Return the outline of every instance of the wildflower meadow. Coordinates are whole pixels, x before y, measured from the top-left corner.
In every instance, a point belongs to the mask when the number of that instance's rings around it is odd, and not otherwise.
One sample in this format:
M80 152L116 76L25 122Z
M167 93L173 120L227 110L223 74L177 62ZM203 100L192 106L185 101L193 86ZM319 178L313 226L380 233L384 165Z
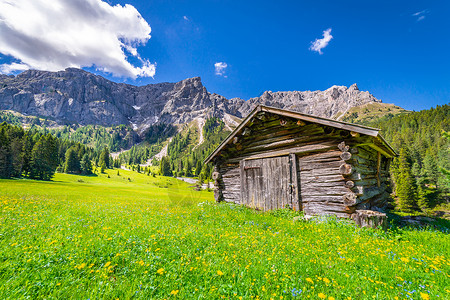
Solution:
M319 218L308 221L292 221L298 213L285 210L263 213L235 205L213 203L213 192L192 190L188 184L169 177L154 177L122 170L107 170L108 173L93 177L57 174L53 181L46 182L29 180L0 180L0 299L41 298L112 299L329 299L450 299L450 236L446 230L401 228L393 228L385 232L378 230L358 228L350 223L332 218Z

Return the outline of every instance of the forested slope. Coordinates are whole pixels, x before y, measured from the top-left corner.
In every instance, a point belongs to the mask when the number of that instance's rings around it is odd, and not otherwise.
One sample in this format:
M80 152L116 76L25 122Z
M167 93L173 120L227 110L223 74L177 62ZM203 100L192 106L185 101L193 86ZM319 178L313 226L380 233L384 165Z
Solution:
M449 140L444 136L444 132L450 131L450 104L440 106L417 112L403 113L395 116L389 114L370 122L359 122L365 125L380 128L383 135L399 154L391 166L391 171L399 206L402 210L425 209L440 203L449 201L448 197L450 187L449 182L442 169L450 169Z

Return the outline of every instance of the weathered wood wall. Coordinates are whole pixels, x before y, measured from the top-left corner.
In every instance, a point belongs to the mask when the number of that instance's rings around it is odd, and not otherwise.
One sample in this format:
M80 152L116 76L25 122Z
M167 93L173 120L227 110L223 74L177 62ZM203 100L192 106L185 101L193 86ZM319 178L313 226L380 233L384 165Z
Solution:
M389 160L368 145L375 142L372 137L359 135L352 132L313 123L309 123L265 113L259 115L222 150L215 160L216 169L219 177L215 184L221 190L215 194L217 199L242 204L264 210L273 209L289 206L295 209L302 209L308 214L333 214L343 217L348 217L357 209L368 209L374 206L383 207L388 197L388 166ZM291 159L294 152L297 159ZM292 175L292 169L297 170Z
M241 203L244 205L266 211L281 208L292 208L292 200L290 180L290 167L289 156L279 156L281 157L266 158L250 160L243 160L240 165L241 183Z
M301 156L298 161L299 165L300 191L300 197L304 212L311 215L320 214L335 214L341 217L347 217L349 213L353 212L354 208L349 207L344 204L343 195L352 191L345 185L346 181L340 170L341 165L345 162L340 158L341 152L335 144L336 150L331 150L326 152Z

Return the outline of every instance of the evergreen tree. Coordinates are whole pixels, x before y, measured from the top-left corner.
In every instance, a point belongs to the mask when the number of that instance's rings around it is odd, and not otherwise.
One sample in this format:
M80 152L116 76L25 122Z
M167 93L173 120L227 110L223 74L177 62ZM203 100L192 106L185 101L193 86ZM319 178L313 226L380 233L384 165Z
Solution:
M41 137L33 147L32 151L31 160L31 168L30 177L34 179L46 180L50 180L54 175L56 168L58 165L58 151L56 139L55 139L49 134Z
M403 211L411 211L417 208L416 195L417 195L414 177L413 177L405 148L401 148L398 158L396 158L398 168L395 173L396 194L398 198L399 208Z
M195 174L198 176L199 176L202 170L202 162L199 160L198 159L196 166Z
M22 173L23 163L23 141L22 136L20 137L16 137L11 140L10 147L12 155L12 177L21 177Z
M9 137L6 132L6 129L2 126L0 129L0 178L10 178L12 175L13 171L12 158L12 154L10 145L10 141ZM1 125L5 124L7 123L3 123Z
M442 136L447 139L447 147L441 150L442 154L443 152L442 156L444 161L449 161L450 153L450 148L448 145L449 143L450 145L450 132L443 131ZM450 170L445 167L440 167L440 170L443 175L444 175L442 181L445 183L442 185L446 186L447 189L450 190Z
M24 176L28 176L31 171L31 160L33 145L33 140L31 136L27 133L24 137L23 142L23 148L22 150L23 154L23 158L22 171Z
M105 147L100 154L99 162L100 166L101 166L103 162L105 166L105 168L110 168L110 155L108 147Z
M172 176L172 172L170 168L170 163L168 157L164 156L166 157L162 157L160 164L160 174L164 176Z
M191 177L193 176L192 171L192 165L190 159L187 159L186 163L185 166L186 164L186 169L185 176L187 177Z
M439 169L437 163L437 158L432 155L431 151L427 151L425 155L425 157L423 161L423 172L427 180L431 183L437 186L438 182L439 175Z
M430 205L429 200L425 191L422 187L421 185L418 185L417 191L418 197L418 201L417 203L419 207L422 211L424 211L430 207Z
M71 147L66 151L64 167L64 172L67 173L80 173L81 169L80 165L80 161L76 150L75 147Z
M92 163L90 159L89 160L89 156L86 152L86 154L84 154L80 163L81 173L84 175L91 175L92 173Z

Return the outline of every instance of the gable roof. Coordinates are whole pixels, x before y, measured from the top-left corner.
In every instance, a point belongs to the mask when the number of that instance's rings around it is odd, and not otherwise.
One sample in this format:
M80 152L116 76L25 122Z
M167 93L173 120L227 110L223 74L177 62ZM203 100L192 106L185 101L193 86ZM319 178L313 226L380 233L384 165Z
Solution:
M290 111L268 106L258 105L228 136L204 161L205 164L210 162L237 134L241 132L258 112L266 112L275 114L300 120L323 125L345 130L350 131L369 136L371 136L379 140L379 145L370 145L375 149L388 157L398 156L393 148L389 145L379 133L380 129L354 124L325 118L302 113Z

